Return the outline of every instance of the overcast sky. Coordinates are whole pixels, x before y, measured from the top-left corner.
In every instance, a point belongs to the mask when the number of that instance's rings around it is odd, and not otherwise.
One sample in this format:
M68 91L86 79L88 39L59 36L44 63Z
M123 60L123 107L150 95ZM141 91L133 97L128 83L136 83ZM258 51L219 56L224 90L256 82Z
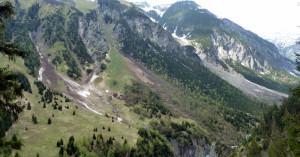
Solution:
M227 18L235 22L240 25L246 29L250 30L257 34L261 36L266 36L280 32L286 34L300 34L300 16L300 0L193 0L201 6L207 9L216 15L223 18ZM128 0L133 2L140 1L146 1L151 4L164 4L173 3L179 0Z

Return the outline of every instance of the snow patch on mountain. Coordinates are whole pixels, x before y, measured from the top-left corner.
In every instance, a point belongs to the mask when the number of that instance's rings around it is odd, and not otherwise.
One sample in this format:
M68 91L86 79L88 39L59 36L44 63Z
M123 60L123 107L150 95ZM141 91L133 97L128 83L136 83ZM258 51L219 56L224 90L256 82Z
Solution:
M43 72L45 71L43 67L42 66L39 70L39 72L38 81L42 81L43 77L42 76Z
M269 41L273 43L280 48L285 48L293 45L297 42L296 41L300 40L300 34L294 33L296 34L292 34L280 33L281 32L269 35L264 36L262 37Z
M277 33L273 34L264 36L265 39L273 43L278 49L280 53L280 54L293 61L296 59L295 54L296 53L300 53L300 45L296 44L297 41L300 41L300 33L292 33L294 34L288 33Z
M156 20L151 17L149 17L152 22L157 23L158 23Z
M189 40L185 39L188 37L186 36L190 36L188 35L190 34L186 35L185 34L181 37L177 36L176 32L177 34L177 25L176 28L173 33L172 36L176 39L182 44L180 45L189 45L190 44Z
M171 4L154 5L150 5L150 4L144 1L142 2L134 2L135 6L136 5L142 9L146 12L153 10L154 11L159 15L162 17L165 12L167 9Z

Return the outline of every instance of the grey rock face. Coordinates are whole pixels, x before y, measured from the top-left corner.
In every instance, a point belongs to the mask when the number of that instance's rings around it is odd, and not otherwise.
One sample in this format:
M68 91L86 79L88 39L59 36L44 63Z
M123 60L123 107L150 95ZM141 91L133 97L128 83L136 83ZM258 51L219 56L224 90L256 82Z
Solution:
M216 143L214 142L210 145L205 139L201 139L195 140L197 139L192 139L193 145L187 146L185 146L181 144L177 141L173 139L171 139L169 140L176 154L176 155L186 157L205 157L208 155L211 157L218 157L217 153L215 151Z
M135 31L140 35L146 38L148 38L152 41L158 44L158 45L166 50L171 51L178 53L180 53L181 50L180 45L172 36L169 32L165 31L159 24L154 23L147 17L139 17L131 18L127 16L122 17L126 20L131 29L131 30Z
M79 23L79 31L80 35L85 43L90 54L95 62L98 62L104 59L109 50L109 46L107 42L106 41L104 33L101 28L100 24L98 22L90 20L90 21L85 20L84 18L80 18Z
M221 60L229 60L240 63L245 66L255 70L258 71L264 72L268 71L271 67L268 61L263 57L258 54L257 51L253 50L254 49L249 46L244 44L239 40L235 38L225 34L220 34L216 32L214 32L211 36L212 43L213 46L213 50L215 57ZM204 57L212 57L210 56L204 55L206 56Z
M240 41L240 46L244 47L243 50L237 51L236 54L242 53L244 55L243 60L240 61L240 63L247 67L254 69L261 72L264 72L271 68L275 68L282 69L288 71L292 71L295 69L295 65L290 61L281 55L280 55L278 50L275 45L261 38L255 34L251 32L246 30L234 23L227 19L223 19L222 22L221 27L230 32L234 32L235 33L243 40L248 44L246 45L242 45L244 44ZM228 42L223 42L223 46L224 45L228 44ZM233 47L233 51L234 49L236 47Z
M97 14L101 14L103 15L103 19L106 15L111 18L112 21L114 21L119 18L122 13L127 9L127 6L120 3L119 1L115 0L105 0L108 2L104 2L100 3L98 8L96 9L97 13ZM114 5L109 5L109 3L112 4Z
M145 40L150 40L160 46L163 50L175 53L191 58L200 60L199 56L193 55L186 56L185 54L187 54L186 49L182 47L177 40L173 38L172 34L164 29L163 27L158 24L153 22L149 17L143 15L143 11L135 7L129 8L131 7L121 4L122 5L115 8L111 8L103 6L99 6L98 10L104 11L104 14L111 16L112 21L116 22L113 30L113 34L117 39L121 40L127 37L128 30L124 27L129 27L130 31L134 32L138 36L142 37ZM134 14L137 13L137 16L132 16L131 14ZM125 12L129 10L130 13ZM123 21L118 23L117 21ZM102 8L105 7L105 9Z
M205 59L210 62L217 62L217 60L230 60L241 64L246 67L250 68L262 73L267 73L274 69L281 69L290 72L294 72L295 68L295 64L281 55L275 45L265 40L253 33L244 29L228 19L220 19L194 2L185 1L183 2L178 2L169 7L159 22L162 25L169 31L180 37L191 41L197 50L197 52L202 59Z

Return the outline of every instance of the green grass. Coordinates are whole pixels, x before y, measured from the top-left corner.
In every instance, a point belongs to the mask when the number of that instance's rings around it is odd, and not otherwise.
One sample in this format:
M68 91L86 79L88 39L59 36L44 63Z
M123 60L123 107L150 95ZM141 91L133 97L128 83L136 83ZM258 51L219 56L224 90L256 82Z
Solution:
M137 129L132 127L130 128L127 126L118 122L112 122L111 118L94 114L89 111L82 109L76 109L74 104L70 102L65 104L65 102L61 103L60 100L65 98L60 98L58 103L64 106L69 104L70 109L63 108L63 111L55 110L49 105L44 109L41 104L38 103L40 96L36 97L36 95L26 94L26 96L30 101L32 105L32 110L25 110L20 116L19 120L15 126L11 130L9 137L13 134L17 134L17 136L23 140L24 146L20 152L18 153L22 156L35 156L37 152L42 156L56 156L59 150L56 146L56 142L62 137L66 145L68 138L72 135L74 135L75 139L79 141L86 137L87 138L92 137L93 133L97 134L101 134L105 137L114 136L116 140L121 143L124 141L120 138L122 137L126 138L131 144L135 144L137 137ZM33 124L31 121L31 117L33 113L38 119L38 124ZM52 124L48 126L47 122L48 118L51 118ZM98 128L98 132L93 132L93 130L96 126ZM107 131L107 127L111 127L111 132ZM73 111L76 111L76 115L72 115ZM105 126L105 130L101 130L103 126ZM25 127L29 128L26 132ZM36 93L36 88L33 92ZM51 115L54 114L54 117Z
M76 7L77 9L81 11L85 14L89 12L89 10L95 9L97 6L97 1L91 2L93 1L79 0L75 0L76 4L77 4Z
M103 31L108 42L110 46L109 57L109 58L111 61L112 62L108 63L107 68L105 71L105 73L107 73L108 78L106 84L108 84L112 90L116 91L120 91L123 92L124 90L124 85L126 84L130 84L132 79L134 79L133 73L131 70L128 66L125 60L122 55L118 53L116 49L112 46L114 44L111 36L107 30L103 29ZM103 22L100 15L98 19L101 25ZM114 83L115 81L116 83L116 84Z
M234 68L234 70L242 74L248 80L271 89L279 91L286 93L288 93L289 88L294 88L299 80L300 79L282 70L275 69L271 69L270 72L270 74L261 74L258 72L252 69L246 67L238 63L227 60L225 62L233 68Z
M276 81L280 83L284 83L286 84L291 83L289 84L293 84L297 85L300 80L300 77L295 76L283 70L279 69L272 69L272 71L268 74L264 74L263 76L269 79Z
M31 6L36 3L41 2L41 0L19 0L19 2L21 5L21 9L26 9L26 10ZM13 2L13 5L15 5L15 0L0 0L0 2L7 1Z
M61 2L62 2L70 6L73 6L73 8L76 4L77 3L73 0L55 0Z
M76 109L75 104L71 102L68 103L64 102L64 98L59 97L58 103L63 106L69 105L70 109L63 108L63 111L55 110L52 108L51 104L47 104L47 108L44 109L42 103L37 102L41 100L41 96L37 94L38 92L36 87L33 83L35 79L26 73L24 74L28 77L34 94L25 93L25 98L31 103L32 109L30 110L25 110L19 115L19 119L8 132L8 138L11 138L14 133L22 140L24 145L20 151L18 151L20 155L26 157L26 156L30 157L34 156L38 153L42 156L57 156L59 150L56 146L56 142L62 137L65 145L70 136L74 135L76 141L80 142L85 138L91 138L93 134L102 134L106 138L113 135L118 142L123 143L124 139L127 139L130 144L134 145L138 136L137 133L137 127L130 127L116 121L112 122L111 118L94 114L82 108ZM0 57L1 68L7 65L12 69L24 72L28 69L25 67L21 58L16 58L16 62L9 62L7 58L2 55ZM31 119L32 113L38 118L38 125L33 124ZM48 126L47 122L48 118L51 118L52 124ZM93 132L94 127L98 127L98 132ZM63 89L65 87L62 82L58 82ZM76 111L76 116L72 115L73 111ZM111 132L107 131L108 127L111 127ZM104 125L105 130L101 129ZM26 126L29 130L25 131ZM51 117L53 113L55 117Z
M10 60L5 56L2 54L0 54L0 66L1 68L9 66L10 68L11 69L15 71L20 71L24 72L29 73L29 69L24 65L24 60L22 58L18 57L15 58L15 60Z
M64 3L70 6L75 6L76 4L76 8L85 14L89 12L89 10L94 9L97 7L97 1L91 2L93 1L81 0L57 0ZM31 6L36 3L41 3L41 0L19 0L19 2L21 5L21 9L25 9L26 10ZM16 1L14 0L0 0L0 2L6 1L10 1L14 3Z
M58 83L60 87L64 90L66 90L66 86L65 86L64 82L63 82L60 80L58 80Z
M47 51L46 55L49 55L50 54L52 59L53 59L57 56L59 57L62 62L62 63L56 66L56 72L65 76L67 76L67 70L66 61L64 59L62 51L65 51L66 49L63 44L63 42L57 42Z
M99 77L94 80L94 84L97 85L103 81L103 78L101 77Z
M107 69L105 72L107 73L109 78L107 83L110 87L112 90L119 91L123 91L124 87L125 84L129 84L131 83L131 79L134 79L134 77L133 77L129 67L128 67L126 62L122 56L113 49L110 50L109 55L111 62L108 64Z
M56 14L59 8L59 6L53 6L49 4L45 4L44 6L43 4L39 11L39 18L42 19L54 14Z
M200 44L201 44L201 46L205 51L206 52L211 52L212 48L212 42L209 36L203 35L198 35L196 39L196 42Z

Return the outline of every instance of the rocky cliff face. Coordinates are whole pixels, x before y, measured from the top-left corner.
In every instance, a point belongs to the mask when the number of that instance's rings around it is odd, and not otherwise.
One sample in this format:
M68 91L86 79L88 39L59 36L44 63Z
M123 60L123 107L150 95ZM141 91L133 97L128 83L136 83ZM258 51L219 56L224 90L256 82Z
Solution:
M190 157L205 157L211 153L212 155L214 151L214 148L212 144L212 148L206 141L205 143L205 139L201 140L193 140L193 145L188 146L184 146L179 143L175 140L174 139L170 139L171 144L174 149L174 150L179 156ZM210 157L215 157L218 155L213 155Z
M206 156L213 157L224 156L228 155L228 154L230 150L227 146L217 144L216 142L212 142L211 145L205 138L199 139L194 139L196 138L192 139L192 145L187 145L189 146L184 145L173 139L169 139L170 142L175 152L178 156L187 157L208 157Z
M248 58L252 58L252 61L251 61L247 63L251 63L246 67L249 67L258 71L265 72L269 69L275 68L293 72L295 68L295 65L281 55L280 55L278 50L275 45L261 38L255 34L251 32L244 29L231 21L227 19L222 19L223 23L222 21L221 27L229 32L232 32L237 34L241 39L242 45L244 40L248 44L246 44L242 46L246 46L247 49L246 54L248 51L248 54L244 57ZM257 67L254 67L256 63ZM242 62L243 66L245 63Z
M86 18L81 17L79 21L79 33L82 38L84 42L87 47L89 54L91 55L93 59L96 63L102 61L105 57L109 50L109 46L104 36L104 33L101 28L100 24L96 21L95 22L96 19L87 20Z
M212 56L220 60L227 61L225 60L232 61L242 64L242 65L260 72L268 72L272 67L269 61L273 62L274 61L264 58L267 57L274 59L274 58L275 57L270 54L264 53L266 55L262 56L256 50L252 51L253 49L254 48L248 46L248 44L244 44L239 40L229 35L225 34L220 34L216 31L213 31L215 32L211 35L212 45L212 49L213 55L201 54L200 55L204 57L202 58L208 60L212 59ZM267 50L266 50L261 47L258 48L264 49L260 51L271 52Z
M188 40L192 44L197 47L199 56L204 59L208 60L212 62L218 59L223 61L227 60L239 63L246 67L250 68L262 73L267 73L273 69L281 69L286 71L293 72L295 68L294 64L280 55L275 45L263 39L251 32L246 30L227 19L220 19L194 2L188 1L190 2L177 2L170 7L159 21L159 23L165 27L168 31L173 32L173 35L184 40ZM190 18L195 16L195 19Z
M165 51L169 51L181 55L198 60L200 58L191 54L189 49L180 46L179 42L172 37L171 33L164 30L162 26L158 24L153 22L150 18L144 15L142 10L134 6L129 6L122 4L118 1L113 1L110 3L100 1L100 6L97 11L102 14L104 19L109 19L106 23L114 22L116 23L114 27L113 33L116 38L120 40L125 39L128 34L127 30L133 32L142 38L147 39L157 44Z
M97 14L101 14L106 23L110 22L110 23L114 21L119 18L120 15L126 10L128 6L125 5L120 3L119 1L115 0L100 0L98 1L99 7L96 8Z
M178 53L181 53L181 49L179 43L175 40L174 39L170 33L164 30L161 26L157 24L152 22L149 18L144 16L143 17L139 17L129 18L131 17L126 15L122 17L127 21L127 22L129 26L131 29L132 30L136 32L140 35L148 38L166 50L171 51Z
M42 54L46 56L59 72L66 74L73 79L82 81L90 75L92 71L98 71L97 65L104 59L109 50L109 46L105 39L104 34L100 25L97 21L97 16L96 11L91 11L85 15L75 8L64 4L58 3L56 7L52 7L56 4L55 1L44 1L39 5L38 3L36 7L40 7L40 9L32 9L32 7L28 10L37 10L32 13L36 18L35 20L40 22L36 25L37 29L31 31L31 35L32 39L39 48Z

